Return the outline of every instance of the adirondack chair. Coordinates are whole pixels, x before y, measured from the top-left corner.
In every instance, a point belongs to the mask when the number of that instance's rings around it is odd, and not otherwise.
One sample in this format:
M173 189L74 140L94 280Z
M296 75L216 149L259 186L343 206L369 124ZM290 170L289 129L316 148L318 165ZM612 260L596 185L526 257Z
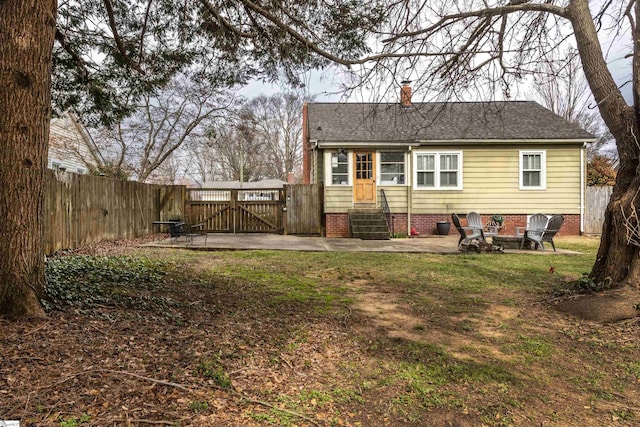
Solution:
M458 215L454 213L452 215L452 221L454 225L460 234L460 238L457 246L463 245L467 245L475 240L479 240L486 241L481 225L480 227L468 225L470 226L465 227L462 226Z
M487 224L483 224L481 217L478 213L474 212L469 212L466 217L469 227L476 229L478 228L483 230L484 237L490 237L497 236L498 232L499 226Z
M541 251L544 251L544 242L548 242L552 245L554 252L556 252L555 243L554 245L553 238L560 229L565 218L561 215L554 215L548 219L545 215L539 214L531 216L529 227L525 230L521 245L521 249L527 240L531 241L535 243L536 248L540 247Z

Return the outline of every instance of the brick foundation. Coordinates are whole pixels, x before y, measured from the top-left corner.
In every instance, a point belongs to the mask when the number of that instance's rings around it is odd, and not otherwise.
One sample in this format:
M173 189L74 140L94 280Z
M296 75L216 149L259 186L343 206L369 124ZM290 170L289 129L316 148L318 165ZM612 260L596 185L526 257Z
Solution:
M436 227L436 223L440 221L446 221L451 222L450 215L444 214L413 214L411 217L411 226L422 235L430 235L437 234ZM326 237L349 237L349 222L347 213L330 213L325 214L326 226ZM576 214L566 214L564 222L558 236L580 235L580 216ZM526 227L527 215L521 215L503 215L504 221L506 228L500 233L509 234L515 234L517 227ZM395 213L393 215L394 233L407 234L407 213ZM487 223L491 219L491 214L481 214L483 223ZM455 227L451 226L449 235L458 233Z
M349 237L349 217L347 213L331 213L329 214L325 214L325 221L326 227L325 231L326 237Z

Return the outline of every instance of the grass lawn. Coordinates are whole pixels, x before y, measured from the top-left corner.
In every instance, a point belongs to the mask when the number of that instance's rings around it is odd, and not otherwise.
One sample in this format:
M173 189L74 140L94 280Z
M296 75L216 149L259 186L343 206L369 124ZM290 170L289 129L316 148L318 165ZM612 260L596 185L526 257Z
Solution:
M0 324L0 419L21 419L24 425L77 426L94 425L249 426L627 426L640 425L640 341L637 321L602 326L555 312L553 292L590 270L599 240L587 237L558 239L558 246L583 253L575 257L511 254L465 254L455 255L257 251L200 252L168 249L119 248L110 256L73 255L50 260L48 267L49 290L48 319Z

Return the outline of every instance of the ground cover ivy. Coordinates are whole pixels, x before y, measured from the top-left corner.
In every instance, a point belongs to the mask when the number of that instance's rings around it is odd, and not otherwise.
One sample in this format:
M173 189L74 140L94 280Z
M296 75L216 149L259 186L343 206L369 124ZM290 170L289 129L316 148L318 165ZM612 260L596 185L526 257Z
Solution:
M99 304L108 305L129 305L137 297L133 290L151 290L156 289L168 278L168 274L172 269L172 265L167 262L140 257L104 256L71 256L52 259L47 262L45 294L41 300L46 310L65 310L71 307L83 309Z

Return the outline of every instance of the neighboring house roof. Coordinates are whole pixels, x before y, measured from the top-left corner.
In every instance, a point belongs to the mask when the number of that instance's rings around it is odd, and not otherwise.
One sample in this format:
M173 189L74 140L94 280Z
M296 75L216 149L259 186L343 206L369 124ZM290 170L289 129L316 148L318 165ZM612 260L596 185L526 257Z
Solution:
M288 183L278 179L266 179L261 181L251 182L245 182L241 185L240 181L208 181L203 184L202 188L211 189L252 189L250 190L259 189L270 189L281 188Z
M535 102L529 101L505 101L501 102L414 103L409 107L403 107L399 104L369 103L308 103L309 139L318 141L320 145L333 142L338 143L389 143L406 144L418 141L465 141L562 140L589 141L595 139L593 135L548 110Z

